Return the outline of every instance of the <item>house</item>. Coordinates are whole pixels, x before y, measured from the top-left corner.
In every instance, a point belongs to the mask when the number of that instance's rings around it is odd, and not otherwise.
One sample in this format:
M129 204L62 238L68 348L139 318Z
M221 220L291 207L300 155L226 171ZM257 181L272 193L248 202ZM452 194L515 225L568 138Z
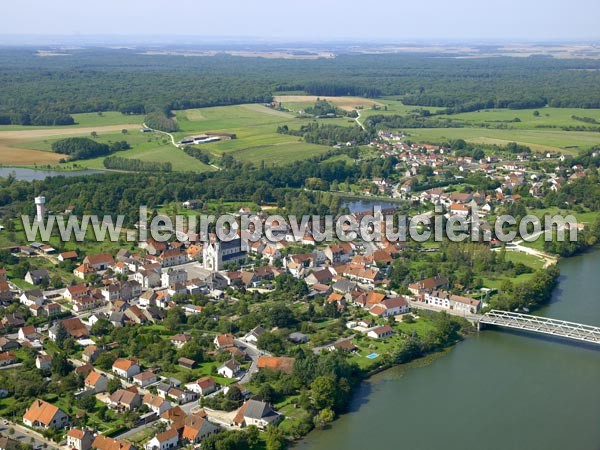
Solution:
M96 308L102 304L102 297L98 296L91 296L87 295L78 298L73 301L73 311L78 312L88 311Z
M52 358L50 355L44 354L38 354L36 357L35 366L40 370L49 370L51 366Z
M66 436L67 438L67 447L71 449L78 450L89 450L91 449L94 438L91 432L86 429L71 428Z
M118 440L98 434L94 439L91 447L95 450L136 450L134 446L127 442Z
M293 367L295 359L290 357L258 356L257 367L259 369L268 369L276 371L281 371L289 374L293 371Z
M177 349L181 349L186 343L192 339L191 335L190 335L186 333L181 333L174 335L171 339L171 344L173 344Z
M17 362L17 359L15 354L11 352L4 352L0 353L0 367L3 366L7 366L13 364Z
M65 252L61 252L57 258L60 262L66 261L73 260L77 259L78 256L76 251L69 251Z
M87 376L84 381L84 385L86 389L92 390L95 394L107 391L108 379L105 375L95 371L91 371Z
M60 314L61 314L62 310L60 305L52 302L53 303L48 303L42 306L40 311L42 315L44 315L48 317L54 317Z
M146 394L143 399L143 404L147 406L151 410L155 413L160 416L164 412L171 408L171 403L167 400L157 395L151 394Z
M13 313L9 313L4 316L0 322L2 326L2 327L15 329L14 328L22 327L25 323L25 320L18 314Z
M367 336L376 339L384 339L390 336L394 333L393 329L388 325L383 325L385 326L376 327L371 329L367 332Z
M170 267L188 262L188 258L186 252L179 248L175 249L167 249L158 256L158 260L162 267Z
M234 346L234 337L232 334L228 333L226 334L217 335L214 340L214 344L217 349L221 349Z
M50 277L48 270L44 269L40 269L36 270L31 270L27 272L24 279L28 283L33 285L37 285L45 281L49 281Z
M259 336L263 334L266 331L261 326L257 326L245 335L243 339L245 342L252 343L257 343Z
M176 387L172 387L167 391L167 396L173 400L181 404L184 404L197 399L197 394L187 390L183 390Z
M177 405L164 412L160 417L160 421L166 423L167 425L171 425L175 423L175 422L180 423L184 421L187 415L181 408L181 407Z
M113 363L112 368L112 372L120 377L125 379L129 379L136 375L140 373L140 367L136 359L131 359L119 358Z
M88 264L84 263L74 269L73 272L74 276L81 279L85 279L88 275L92 274L95 272L93 268Z
M331 351L340 351L345 352L352 353L356 352L359 349L353 344L351 339L342 339L344 340L339 340L332 344L328 346L328 350Z
M327 284L331 282L333 278L333 275L329 269L325 268L323 269L314 271L309 275L305 279L306 283L310 286L317 284Z
M172 428L163 432L159 433L146 443L145 448L147 450L166 450L174 448L179 445L179 434L175 428Z
M481 301L473 298L456 295L451 295L450 300L452 309L462 312L466 314L475 314L480 311L481 305Z
M13 301L14 295L9 284L6 280L1 280L0 278L0 302L7 303L5 302L9 302Z
M89 289L84 283L76 285L68 286L63 293L63 298L67 300L72 302L76 299L89 295Z
M40 334L38 333L33 325L28 325L30 326L25 326L19 329L17 336L19 341L32 341L36 340L40 338Z
M149 385L157 382L158 380L157 376L154 373L147 371L136 374L136 375L133 376L133 383L143 388Z
M89 336L89 330L78 317L73 317L71 318L63 319L58 322L63 325L69 335L74 339L79 339L84 338ZM49 336L52 341L56 341L56 336L58 328L58 323L49 329Z
M20 303L28 307L36 305L38 306L42 306L46 300L45 296L40 289L35 289L23 292L19 298L20 299Z
M83 350L82 355L82 360L87 363L93 363L103 350L97 346L95 345L89 345Z
M270 405L264 402L250 399L238 410L233 422L240 427L254 425L260 429L264 429L269 425L276 424L282 417L272 409Z
M235 378L240 371L240 365L235 359L231 359L225 363L220 367L218 368L217 373L222 376L226 378Z
M76 375L80 375L85 378L90 372L94 370L93 366L89 364L86 364L75 367L74 372Z
M99 271L108 269L112 265L114 265L114 260L111 254L105 253L101 253L99 254L95 254L86 256L83 261L83 265L87 265L95 271Z
M136 305L132 305L124 311L125 316L132 322L138 324L142 324L148 322L148 318L142 309Z
M135 281L139 283L143 289L148 289L160 286L161 284L161 270L160 264L147 264L137 270L133 277Z
M141 398L136 389L135 391L130 388L128 389L119 389L109 396L108 401L108 406L111 408L121 410L135 410L141 406Z
M20 345L17 341L9 339L5 336L1 336L0 339L0 351L4 352L17 349L21 346Z
M217 390L217 383L213 378L209 376L205 376L193 382L186 384L185 387L190 391L203 396L213 393Z
M182 440L187 443L194 444L200 443L204 438L219 431L219 427L210 422L204 417L198 414L190 414L185 419L182 435Z
M373 305L370 309L370 314L379 317L387 317L407 313L410 311L409 303L403 296L398 297L386 299L377 304Z
M66 413L65 413L57 407L40 399L36 399L25 413L23 417L23 423L27 426L35 428L45 428L43 429L54 428L58 429L65 427L69 422L69 418Z
M421 280L417 282L409 284L408 288L411 293L415 295L425 292L430 292L436 289L442 288L448 285L449 281L446 277L440 275L436 275L436 276Z

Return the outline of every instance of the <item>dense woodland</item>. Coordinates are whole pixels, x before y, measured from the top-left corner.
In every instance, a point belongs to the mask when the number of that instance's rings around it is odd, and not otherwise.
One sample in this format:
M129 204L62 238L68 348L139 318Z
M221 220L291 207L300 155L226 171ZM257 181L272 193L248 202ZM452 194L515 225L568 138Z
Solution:
M52 143L52 150L57 153L68 155L68 160L72 161L77 160L93 158L107 155L114 152L130 149L131 148L127 141L119 141L108 144L100 143L88 138L75 137L58 140Z
M397 96L407 104L448 108L452 112L494 107L524 108L539 107L545 104L560 107L600 107L600 61L583 59L519 58L502 57L461 59L431 54L373 55L342 54L333 59L303 60L282 60L225 56L189 57L170 55L144 55L140 50L116 49L92 49L70 50L70 56L38 57L34 48L0 48L0 123L68 124L71 113L112 110L141 114L178 109L252 102L268 102L276 91L302 90L315 95Z

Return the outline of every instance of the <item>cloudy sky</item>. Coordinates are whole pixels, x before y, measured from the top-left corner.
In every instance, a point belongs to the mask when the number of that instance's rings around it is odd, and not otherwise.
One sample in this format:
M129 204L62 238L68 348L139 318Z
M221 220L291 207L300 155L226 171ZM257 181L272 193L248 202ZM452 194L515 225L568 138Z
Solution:
M600 0L380 0L373 2L362 0L299 0L217 0L5 0L1 6L3 19L0 34L75 35L159 35L166 36L181 35L251 37L279 40L397 40L596 40L600 39Z

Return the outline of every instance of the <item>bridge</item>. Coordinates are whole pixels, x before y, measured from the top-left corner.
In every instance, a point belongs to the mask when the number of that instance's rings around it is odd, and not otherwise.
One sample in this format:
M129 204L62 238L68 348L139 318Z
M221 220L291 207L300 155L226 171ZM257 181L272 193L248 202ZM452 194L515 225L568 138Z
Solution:
M481 327L482 324L510 328L535 333L543 334L587 343L600 344L600 327L596 327L583 324L524 314L497 310L491 310L482 316L478 322Z

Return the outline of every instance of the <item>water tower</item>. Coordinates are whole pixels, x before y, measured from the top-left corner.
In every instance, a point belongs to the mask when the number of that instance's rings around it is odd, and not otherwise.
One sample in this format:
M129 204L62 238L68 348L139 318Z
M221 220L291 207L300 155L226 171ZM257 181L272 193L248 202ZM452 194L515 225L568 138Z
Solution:
M39 197L35 197L36 213L36 220L41 223L45 214L45 203L46 201L44 196L37 196Z

